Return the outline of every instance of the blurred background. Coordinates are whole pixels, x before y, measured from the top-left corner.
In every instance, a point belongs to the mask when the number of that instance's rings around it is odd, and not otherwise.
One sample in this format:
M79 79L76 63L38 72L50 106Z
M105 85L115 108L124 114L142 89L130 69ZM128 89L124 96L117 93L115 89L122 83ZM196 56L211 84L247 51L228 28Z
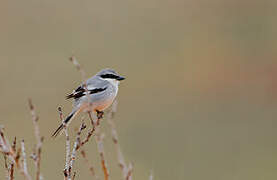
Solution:
M42 172L45 179L63 179L65 143L63 136L54 140L49 137L59 123L57 107L61 105L65 113L71 112L71 102L65 99L65 95L69 93L81 83L81 75L67 58L74 54L90 77L104 67L113 68L128 78L120 84L118 111L115 118L121 147L127 161L134 163L134 179L140 180L147 179L152 170L155 180L197 180L201 179L220 180L246 180L277 179L277 153L277 62L276 58L277 38L277 2L273 0L235 0L231 1L225 0L143 0L137 1L115 0L86 0L82 1L64 0L56 1L52 0L42 1L33 0L19 1L1 0L0 15L0 84L1 88L0 99L0 124L4 125L10 140L16 135L19 140L24 137L29 155L35 142L32 123L27 104L27 98L31 97L38 113L41 133L45 138L42 156ZM104 120L101 125L102 130L106 135L104 144L107 161L112 179L121 179L120 170L117 165L115 149L112 143L109 126ZM96 173L102 176L96 145L92 139L85 147L91 163L97 167ZM76 163L77 179L89 179L89 172L80 155ZM70 125L70 136L74 135L74 128L79 127L80 116ZM3 165L0 166L0 174L4 174ZM33 164L29 159L29 168L33 169ZM16 179L22 179L18 174ZM0 162L4 164L2 156Z

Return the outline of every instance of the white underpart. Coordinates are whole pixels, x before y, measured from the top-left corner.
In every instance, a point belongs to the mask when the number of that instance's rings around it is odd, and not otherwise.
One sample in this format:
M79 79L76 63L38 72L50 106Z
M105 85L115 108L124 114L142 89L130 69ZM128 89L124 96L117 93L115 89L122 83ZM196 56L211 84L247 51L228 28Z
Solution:
M115 88L115 92L114 97L116 97L118 90L119 81L115 79L108 79L110 78L106 79L105 80L112 84L112 86L116 87Z

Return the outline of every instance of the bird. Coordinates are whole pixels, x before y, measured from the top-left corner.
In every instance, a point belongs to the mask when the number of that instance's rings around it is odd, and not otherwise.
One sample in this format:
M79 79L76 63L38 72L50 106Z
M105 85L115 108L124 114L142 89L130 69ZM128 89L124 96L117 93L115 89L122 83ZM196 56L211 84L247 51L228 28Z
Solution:
M81 112L89 112L87 111L95 112L102 117L103 111L109 107L113 102L116 97L118 92L118 87L120 82L126 78L116 73L113 69L107 68L100 71L95 75L88 79L79 86L71 93L66 96L66 99L73 99L73 107L71 113L67 116L63 122L56 130L52 135L52 137L56 137L62 130L64 125L68 125L75 116Z

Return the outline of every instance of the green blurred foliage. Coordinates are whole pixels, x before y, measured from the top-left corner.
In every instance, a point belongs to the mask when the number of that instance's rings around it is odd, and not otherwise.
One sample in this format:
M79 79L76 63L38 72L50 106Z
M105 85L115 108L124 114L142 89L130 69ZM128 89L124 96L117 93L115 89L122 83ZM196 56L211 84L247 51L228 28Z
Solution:
M1 0L0 15L0 81L1 87L0 100L0 124L4 124L10 140L14 136L25 139L28 152L32 151L34 141L32 124L27 104L27 97L32 98L40 118L41 134L45 136L42 157L42 171L45 179L63 179L62 171L64 164L64 136L54 140L49 137L59 123L57 108L61 104L65 112L71 112L71 102L64 99L65 95L73 90L82 81L79 73L68 60L68 56L75 55L90 77L104 67L111 67L128 78L120 84L118 111L115 118L119 133L120 143L126 159L134 163L134 179L147 179L152 169L155 180L169 179L182 180L186 179L193 180L203 179L220 180L245 180L276 179L277 150L276 131L277 63L276 58L277 38L277 2L272 0L259 1L197 0L153 0L127 1L123 0L93 1L52 0L44 1L31 0L21 1L13 1ZM116 155L107 123L103 121L102 128L106 135L105 148L113 179L120 179L120 171L117 166ZM99 159L94 142L90 142L85 148L93 165L99 167ZM89 173L81 158L76 161L77 179L89 179ZM78 117L71 125L70 134L74 135L74 127L79 127ZM102 175L101 169L97 167L97 174ZM0 174L4 174L4 169L0 166Z

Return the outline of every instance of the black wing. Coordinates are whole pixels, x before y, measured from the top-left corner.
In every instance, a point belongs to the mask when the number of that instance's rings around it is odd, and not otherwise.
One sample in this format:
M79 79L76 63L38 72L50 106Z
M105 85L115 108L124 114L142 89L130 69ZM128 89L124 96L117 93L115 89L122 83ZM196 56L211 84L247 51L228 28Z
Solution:
M81 97L86 95L86 90L82 84L81 86L80 86L75 90L74 91L74 92L66 96L66 99L70 99L71 98L77 99ZM89 90L88 89L89 94L93 94L101 92L107 89L107 87L103 88L96 88Z

